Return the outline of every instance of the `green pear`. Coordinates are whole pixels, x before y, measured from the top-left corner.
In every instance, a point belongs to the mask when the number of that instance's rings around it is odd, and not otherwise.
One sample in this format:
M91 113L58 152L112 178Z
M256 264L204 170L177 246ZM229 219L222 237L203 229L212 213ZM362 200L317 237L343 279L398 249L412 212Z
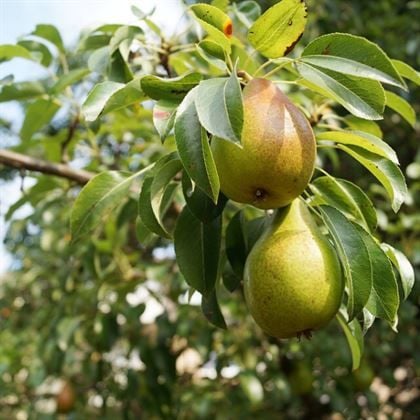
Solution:
M268 335L279 338L300 337L301 335L310 336L311 332L327 324L338 311L342 298L344 286L340 265L335 250L316 224L303 201L296 198L290 205L277 211L272 223L262 235L252 249L246 261L244 276L244 286L245 298L251 314L256 322Z
M219 175L222 192L229 198L237 202L250 204L262 209L269 209L283 207L301 194L310 180L313 172L316 154L316 144L312 128L304 115L271 81L264 79L252 79L243 90L244 120L240 145L220 138L212 138L212 149L214 158Z

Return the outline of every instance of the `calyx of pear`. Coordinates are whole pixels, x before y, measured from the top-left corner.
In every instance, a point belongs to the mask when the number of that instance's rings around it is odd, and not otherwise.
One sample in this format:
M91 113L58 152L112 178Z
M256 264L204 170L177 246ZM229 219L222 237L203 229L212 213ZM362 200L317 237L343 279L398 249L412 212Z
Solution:
M220 138L212 138L212 151L220 179L222 193L234 201L250 204L262 209L271 209L285 206L301 194L306 187L313 173L316 154L316 144L312 128L303 113L268 79L255 78L248 83L243 91L244 120L240 145Z
M245 298L251 314L256 322L264 332L273 337L284 338L310 336L312 331L326 325L338 311L342 298L344 286L340 265L334 248L320 230L302 199L295 199L289 206L278 210L271 224L253 247L246 261L244 279Z

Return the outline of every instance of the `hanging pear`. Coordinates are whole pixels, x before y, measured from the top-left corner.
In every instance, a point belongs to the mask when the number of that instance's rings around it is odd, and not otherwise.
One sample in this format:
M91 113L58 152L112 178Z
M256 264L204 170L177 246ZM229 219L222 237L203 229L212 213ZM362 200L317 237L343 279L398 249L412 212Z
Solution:
M269 80L256 78L250 81L243 91L244 119L240 145L220 138L212 138L212 149L215 162L219 174L222 192L229 198L237 202L250 204L262 209L279 208L288 204L303 192L311 178L314 168L316 153L316 145L312 128L303 113Z
M290 205L278 211L268 229L264 232L251 251L245 264L244 285L245 297L251 314L256 322L268 335L280 338L307 336L328 323L338 311L342 298L344 286L340 265L335 250L316 224L303 201L296 198Z

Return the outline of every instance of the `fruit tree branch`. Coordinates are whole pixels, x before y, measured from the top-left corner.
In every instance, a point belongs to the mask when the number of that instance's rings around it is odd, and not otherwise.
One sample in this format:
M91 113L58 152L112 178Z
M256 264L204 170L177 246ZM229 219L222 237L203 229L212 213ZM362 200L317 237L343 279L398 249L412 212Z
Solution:
M54 175L71 180L75 181L80 184L86 184L94 175L93 173L83 170L74 169L64 164L59 164L39 159L34 158L18 153L3 149L0 149L0 164L18 169L25 169L40 172L46 174Z

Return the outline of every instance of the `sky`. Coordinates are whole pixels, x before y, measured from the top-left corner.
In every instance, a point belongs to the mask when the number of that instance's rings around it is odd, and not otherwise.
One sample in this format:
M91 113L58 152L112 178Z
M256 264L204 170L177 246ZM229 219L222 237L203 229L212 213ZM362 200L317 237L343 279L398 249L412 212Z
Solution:
M100 24L108 23L136 24L136 18L131 11L131 6L134 5L146 12L157 6L152 19L167 32L172 33L175 29L183 13L179 0L139 0L135 1L125 0L0 0L0 44L15 43L19 37L32 32L37 24L42 23L54 24L59 30L66 45L74 44L81 30L87 28L94 28ZM10 265L11 259L4 249L3 240L7 226L3 217L9 206L20 197L20 179L6 184L0 182L0 273L4 272ZM38 65L20 59L16 59L8 63L0 63L0 79L10 74L15 75L15 81L29 80L40 76L42 69ZM16 103L0 104L0 115L6 118L11 118L15 120L16 130L20 128L19 108ZM22 217L31 209L27 207L15 216ZM0 137L0 148L7 146L6 139ZM27 179L27 187L31 181Z

